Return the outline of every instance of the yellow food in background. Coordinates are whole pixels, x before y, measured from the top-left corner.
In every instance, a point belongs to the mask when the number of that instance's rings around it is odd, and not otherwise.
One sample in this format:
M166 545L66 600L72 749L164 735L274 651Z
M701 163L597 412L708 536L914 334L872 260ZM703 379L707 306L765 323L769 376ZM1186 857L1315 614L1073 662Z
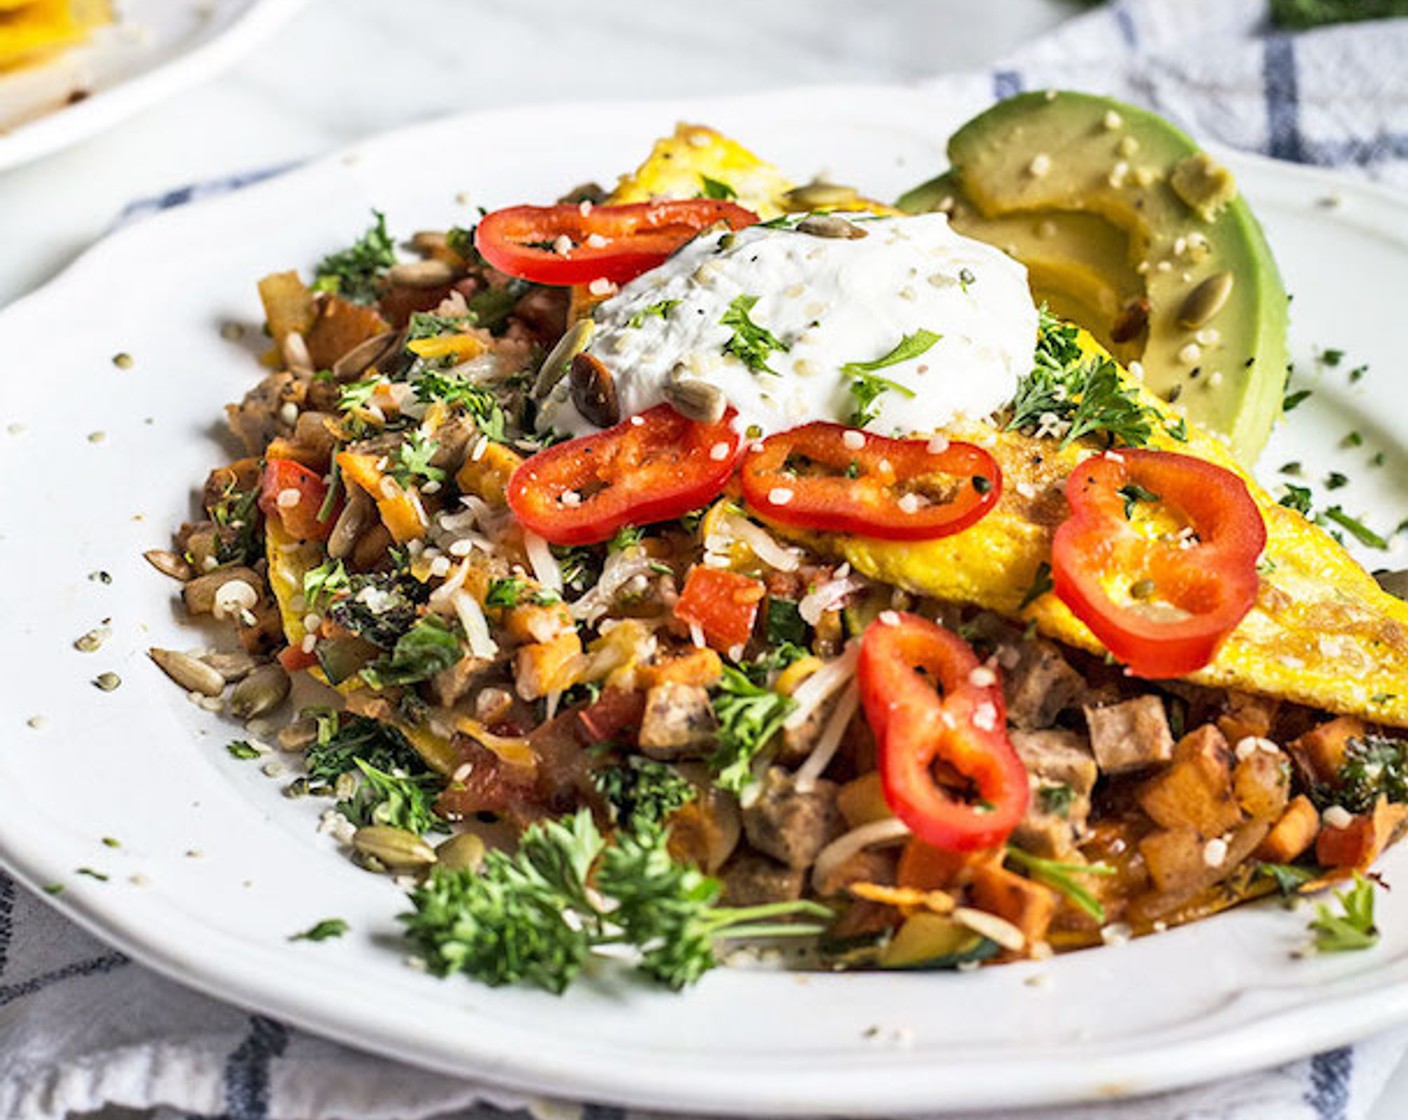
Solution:
M108 0L0 0L0 72L45 61L57 53L87 41L92 28L111 21L112 11Z

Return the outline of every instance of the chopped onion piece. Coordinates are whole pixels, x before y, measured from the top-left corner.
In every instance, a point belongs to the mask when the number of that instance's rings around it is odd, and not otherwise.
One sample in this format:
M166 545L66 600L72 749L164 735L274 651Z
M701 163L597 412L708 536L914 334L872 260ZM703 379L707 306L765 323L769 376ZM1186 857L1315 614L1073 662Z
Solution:
M499 653L499 647L492 637L482 607L470 592L461 587L452 594L451 602L465 632L471 654L476 657L488 660L492 659Z
M810 793L838 750L846 730L859 707L858 685L853 680L846 688L829 717L821 734L811 752L795 774L795 790L801 794Z
M542 587L561 593L564 587L561 570L546 541L534 532L524 530L524 543L526 554L535 577Z
M861 825L845 833L822 849L815 862L812 873L812 884L817 889L829 879L833 872L854 855L868 847L899 842L910 836L910 829L898 818L891 817Z
M791 695L797 706L787 717L783 725L784 729L793 730L803 725L810 716L835 692L854 678L859 658L859 642L851 640L838 657L826 663L798 685Z
M749 547L759 560L780 571L796 571L801 562L797 551L783 546L763 528L736 514L729 514L722 520L734 537Z
M810 626L816 626L825 611L839 607L848 595L865 588L866 582L858 577L847 575L837 577L820 585L801 599L798 605L799 614Z

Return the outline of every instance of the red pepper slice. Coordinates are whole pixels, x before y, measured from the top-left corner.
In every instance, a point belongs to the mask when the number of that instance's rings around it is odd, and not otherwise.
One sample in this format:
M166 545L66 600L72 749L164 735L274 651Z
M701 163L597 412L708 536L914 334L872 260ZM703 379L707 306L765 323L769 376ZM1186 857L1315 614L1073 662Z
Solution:
M1257 562L1266 542L1265 523L1245 484L1233 472L1200 459L1166 451L1122 449L1085 460L1070 476L1065 488L1072 515L1056 531L1051 554L1055 594L1134 675L1151 678L1169 678L1189 674L1210 662L1218 646L1255 604L1258 588ZM1125 511L1155 500L1184 519L1188 529L1171 537L1140 532Z
M293 460L273 458L267 461L262 477L259 506L266 516L278 519L287 533L297 539L322 541L328 538L335 523L338 510L334 508L325 519L318 516L328 494L328 486L320 474Z
M555 545L581 545L609 540L621 527L670 520L705 505L721 491L733 470L740 438L732 427L733 409L715 424L703 424L686 419L667 405L659 405L601 432L555 444L529 457L512 473L507 490L507 501L521 524Z
M475 247L488 263L505 273L538 283L562 286L588 283L599 278L622 284L664 262L676 249L707 228L721 221L736 230L757 223L758 215L734 203L710 198L615 205L566 204L551 206L517 206L494 211L480 220L475 233ZM564 252L555 248L565 236L572 243Z
M893 439L826 422L815 422L768 437L746 455L741 472L742 491L749 506L772 520L809 529L850 533L887 540L933 539L956 533L976 523L999 501L1002 485L1001 471L991 453L970 443L920 439Z
M892 810L922 842L952 852L970 852L1002 844L1025 815L1029 798L1028 773L1007 735L1004 698L994 670L983 667L967 642L932 621L910 613L885 612L863 634L858 667L859 686L864 712L877 740L878 763L885 799ZM951 782L955 778L975 794L971 800Z
M674 608L676 617L700 627L708 645L716 650L728 651L747 642L751 636L760 605L766 594L762 581L729 570L707 567L701 564L691 570Z

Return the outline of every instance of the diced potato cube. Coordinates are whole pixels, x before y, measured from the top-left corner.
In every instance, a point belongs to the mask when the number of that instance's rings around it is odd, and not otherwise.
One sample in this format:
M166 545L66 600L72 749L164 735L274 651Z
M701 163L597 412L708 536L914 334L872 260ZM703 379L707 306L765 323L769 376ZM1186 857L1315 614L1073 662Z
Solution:
M1183 737L1175 747L1173 761L1162 771L1143 783L1136 795L1139 805L1150 818L1165 828L1189 826L1204 838L1218 837L1241 823L1244 817L1232 790L1231 752L1223 735L1214 725L1206 724Z
M1320 827L1319 812L1307 796L1301 794L1292 799L1255 854L1262 860L1275 863L1288 863L1294 861L1314 843Z
M1232 778L1235 797L1241 808L1251 817L1273 822L1279 819L1286 807L1290 790L1290 763L1286 756L1266 740L1261 742L1237 762Z

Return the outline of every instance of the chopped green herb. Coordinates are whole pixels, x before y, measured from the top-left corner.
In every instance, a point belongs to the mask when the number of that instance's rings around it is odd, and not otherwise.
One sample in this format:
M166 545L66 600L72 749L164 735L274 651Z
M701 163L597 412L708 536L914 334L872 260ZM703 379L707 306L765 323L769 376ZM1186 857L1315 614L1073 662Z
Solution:
M358 303L372 303L379 297L381 277L396 263L394 243L386 228L384 214L373 209L374 223L359 240L347 249L326 256L315 268L314 290L332 292Z
M1285 474L1294 477L1298 477L1302 474L1303 466L1300 461L1288 461L1279 468L1279 473Z
M310 780L332 783L343 774L357 771L357 760L362 760L383 771L416 772L424 769L423 762L401 733L389 724L350 713L319 709L306 713L317 721L317 738L303 755Z
M482 433L494 441L503 442L506 438L506 420L502 405L493 391L454 374L435 370L425 370L415 379L414 388L417 399L423 402L438 400L452 407L463 409L475 422Z
M1376 468L1380 468L1384 466L1386 462L1386 452L1382 450L1376 452L1369 461L1370 466Z
M1327 490L1334 490L1342 488L1348 484L1349 480L1347 476L1340 472L1336 471L1332 471L1327 476L1325 482L1325 486Z
M290 936L289 941L305 941L319 942L340 937L347 933L350 927L345 920L338 918L331 918L319 921L307 930Z
M527 589L527 581L517 578L496 578L491 581L483 603L486 608L513 608L518 606L521 598Z
M1072 903L1096 921L1104 923L1105 911L1098 898L1073 877L1082 875L1111 876L1116 874L1115 868L1099 863L1090 864L1064 863L1039 857L1009 844L1006 850L1006 859L1025 871L1033 879L1049 886L1068 897Z
M1118 489L1117 493L1123 497L1124 512L1127 519L1131 519L1136 505L1140 502L1158 502L1161 496L1136 483L1130 483Z
M764 633L768 647L776 647L788 642L798 647L806 646L808 639L808 625L802 617L797 603L790 600L773 597L768 597L766 607Z
M75 869L75 873L81 875L88 877L101 882L108 882L110 877L106 874L87 867L80 867Z
M1340 506L1334 505L1325 509L1317 520L1323 519L1331 521L1345 529L1360 543L1368 547L1382 550L1389 547L1387 540L1368 527L1361 521L1344 512Z
M1288 393L1283 397L1283 411L1286 412L1292 411L1312 395L1313 390L1307 389L1303 389Z
M1275 883L1280 893L1284 897L1295 895L1300 887L1316 878L1318 872L1314 869L1292 864L1257 862L1252 869L1255 877L1269 878Z
M814 923L783 923L796 915L829 920L832 912L810 901L786 902L743 908L719 908L720 883L669 857L663 831L637 835L624 833L609 847L584 809L567 819L534 824L524 831L517 853L491 850L479 872L434 870L411 894L412 912L401 915L409 939L436 975L462 971L492 985L527 981L559 994L572 982L596 947L627 945L635 949L635 967L650 978L678 990L716 965L715 939L814 934L822 928Z
M383 379L379 376L372 376L343 386L339 392L338 405L339 410L344 412L365 407L375 393L379 385L383 384Z
M431 482L441 482L446 477L444 469L431 465L431 460L439 450L439 443L428 437L417 427L408 431L405 438L397 447L388 473L403 487L411 485L416 478Z
M731 185L712 178L706 175L700 174L700 178L702 186L702 196L709 199L722 200L732 200L737 198L737 192Z
M1168 435L1174 439L1183 442L1187 442L1188 438L1188 434L1186 418L1180 416L1176 422L1166 422L1165 429Z
M338 810L357 828L381 823L421 835L431 830L446 831L446 823L434 812L433 802L443 783L443 779L428 771L407 775L384 772L359 757L353 760L361 776L361 781L352 797L337 803Z
M390 656L381 658L361 671L362 677L375 688L414 683L427 679L455 664L461 657L461 643L455 631L437 615L426 614L398 639Z
M100 838L103 845L110 848L121 848L121 843L118 839L108 836Z
M781 341L769 331L753 322L749 315L760 297L740 294L730 304L729 308L720 319L720 324L733 330L733 335L724 347L724 351L738 357L750 370L777 375L767 364L769 357L774 351L787 352L791 347Z
M1279 500L1279 504L1285 507L1296 511L1307 517L1311 516L1312 498L1311 490L1307 487L1290 484L1286 484L1286 494Z
M1037 802L1042 812L1065 818L1074 799L1074 788L1065 782L1057 784L1040 786L1037 791Z
M753 783L752 763L779 731L785 719L796 707L795 701L759 685L738 669L726 665L713 707L718 724L718 747L708 760L716 776L716 785L735 793L740 793Z
M330 559L304 573L303 592L308 610L316 610L320 603L329 602L338 596L348 592L351 586L348 574L341 559L334 560Z
M671 311L683 301L677 299L666 299L651 304L635 312L627 322L628 328L641 328L650 317L657 317L663 320L667 319Z
M888 353L872 361L844 363L841 367L841 373L852 380L848 390L857 402L849 420L854 426L863 427L875 418L874 401L886 391L895 391L910 399L915 397L914 391L889 379L879 376L874 372L921 356L940 340L941 335L923 328L904 336Z
M1368 949L1378 942L1379 934L1374 924L1374 905L1373 886L1369 880L1357 875L1353 885L1346 890L1334 893L1342 912L1335 914L1328 903L1318 903L1316 909L1316 917L1308 926L1315 933L1314 946L1319 952L1336 952Z
M1367 372L1369 366L1365 365L1360 365L1350 370L1348 374L1348 381L1352 384L1359 382Z
M1352 813L1370 812L1380 796L1395 804L1408 801L1408 742L1370 733L1362 737L1351 738L1347 744L1344 759L1337 771L1333 788L1322 799L1341 805Z
M1327 367L1338 367L1344 356L1344 350L1332 348L1323 351L1319 356L1320 363Z
M447 247L468 263L475 263L478 259L478 254L474 244L475 228L455 226L448 230L446 236Z
M1348 448L1354 448L1362 446L1364 442L1364 438L1362 434L1356 430L1348 432L1342 441L1342 445Z
M226 745L227 752L232 757L239 760L252 760L260 758L262 753L246 740L233 740Z
M42 889L45 893L52 896L56 896L63 893L66 888L62 883L51 882L44 885Z
M1051 565L1045 561L1041 561L1038 565L1032 582L1019 604L1020 611L1054 588Z
M430 312L413 312L410 317L407 327L407 342L465 333L473 324L471 316L445 316Z
M976 277L970 269L963 267L958 271L958 278L960 285L962 291L966 294L971 286L975 283Z
M608 543L608 553L620 552L640 545L644 538L644 531L641 527L633 525L625 525L620 528Z
M611 805L616 826L623 831L637 834L661 830L670 815L697 797L698 789L673 767L663 763L633 756L627 763L597 771L592 776L599 792Z
M1087 435L1102 434L1135 447L1147 445L1153 431L1153 415L1139 402L1136 389L1121 382L1118 368L1111 358L1086 357L1079 346L1077 329L1052 317L1042 309L1034 369L1019 384L1008 429L1042 428L1053 419L1068 425L1062 440L1063 447Z

